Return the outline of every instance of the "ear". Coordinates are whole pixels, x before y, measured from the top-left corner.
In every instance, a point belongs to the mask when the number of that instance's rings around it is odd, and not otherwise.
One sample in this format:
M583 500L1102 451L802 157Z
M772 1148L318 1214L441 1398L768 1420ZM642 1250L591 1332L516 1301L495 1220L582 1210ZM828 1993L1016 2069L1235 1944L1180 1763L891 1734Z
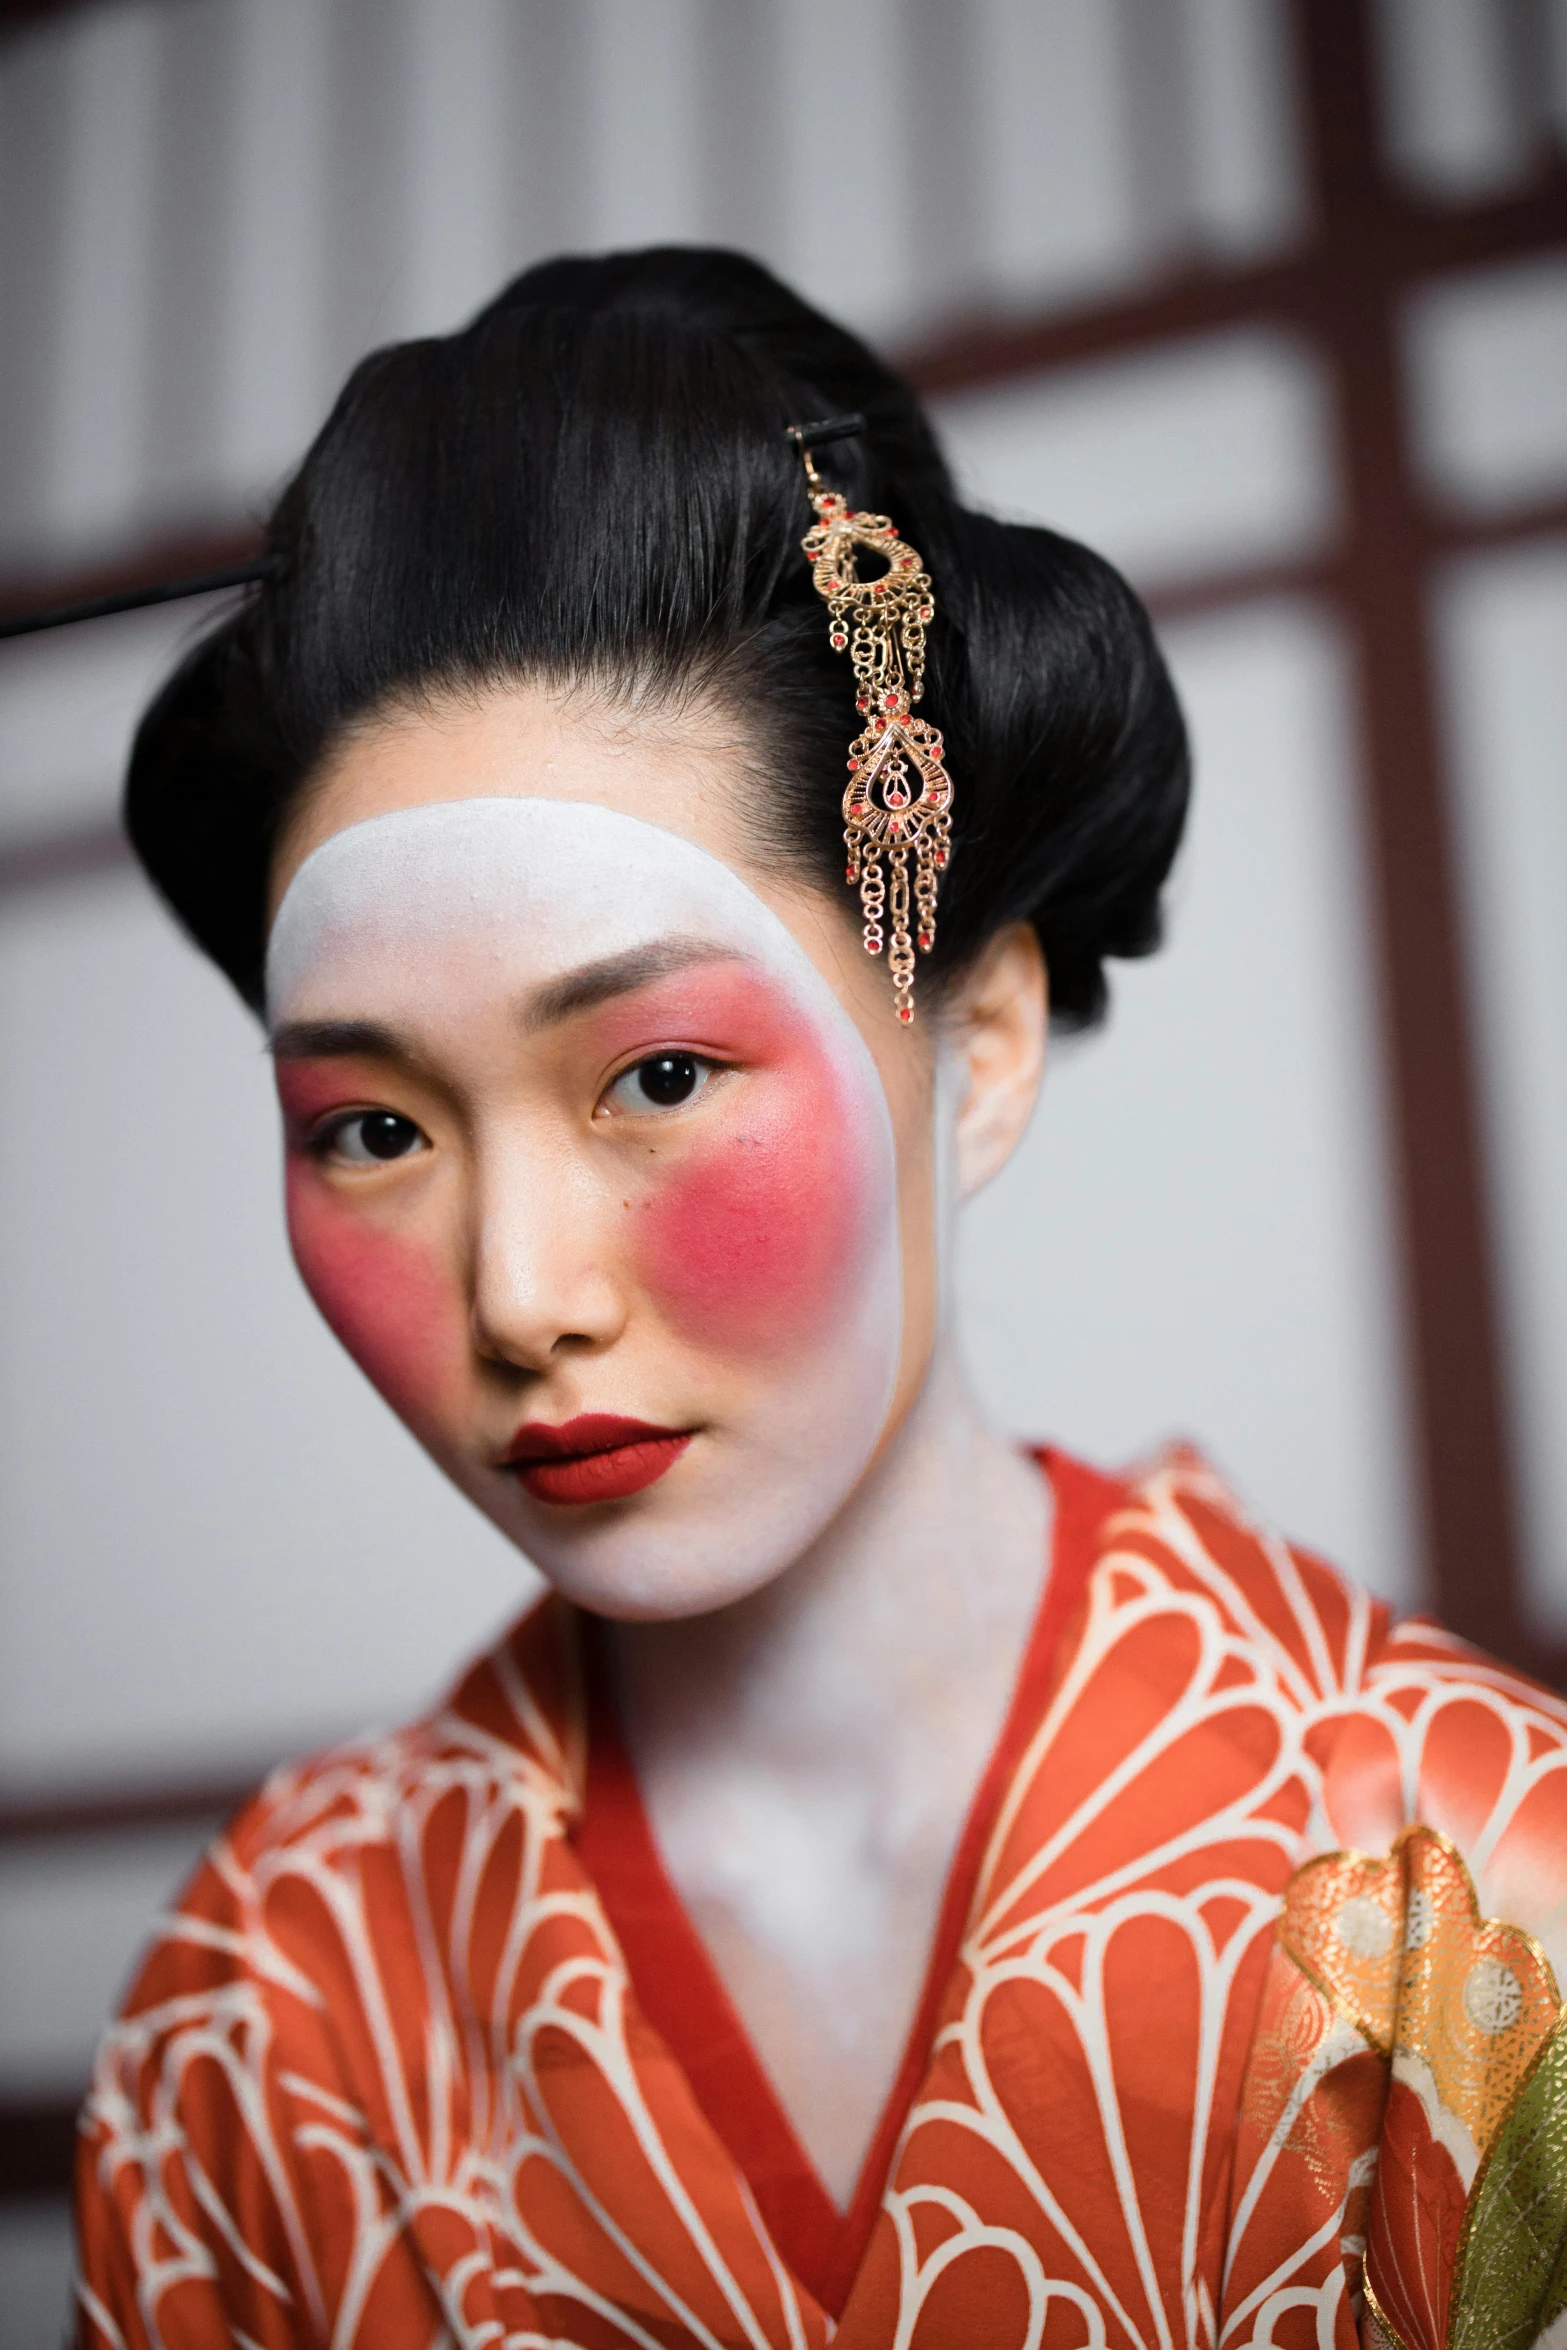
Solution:
M1048 976L1037 935L1030 925L1017 923L994 935L955 993L947 1012L947 1036L962 1073L963 1093L956 1124L956 1153L959 1196L967 1200L1004 1167L1027 1127L1043 1076L1048 1018Z

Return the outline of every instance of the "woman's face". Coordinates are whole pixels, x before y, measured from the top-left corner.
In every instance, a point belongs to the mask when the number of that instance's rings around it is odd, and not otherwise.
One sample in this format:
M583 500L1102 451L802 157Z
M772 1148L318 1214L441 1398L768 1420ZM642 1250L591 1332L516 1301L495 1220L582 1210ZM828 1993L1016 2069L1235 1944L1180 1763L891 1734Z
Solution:
M674 1616L724 1605L779 1573L836 1515L906 1411L930 1358L938 1313L938 1170L931 1031L897 1023L884 971L861 952L851 909L781 875L743 829L754 795L734 733L715 713L616 716L594 701L516 685L432 703L364 725L331 758L284 840L275 875L267 994L286 1140L289 1233L306 1286L349 1352L446 1472L569 1596L609 1616Z

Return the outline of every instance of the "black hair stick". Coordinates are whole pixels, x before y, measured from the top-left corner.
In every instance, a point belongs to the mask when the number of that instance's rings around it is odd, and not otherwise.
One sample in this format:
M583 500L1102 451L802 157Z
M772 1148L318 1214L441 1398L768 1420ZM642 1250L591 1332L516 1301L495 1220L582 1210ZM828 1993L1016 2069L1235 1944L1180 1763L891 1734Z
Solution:
M259 581L271 577L275 566L270 558L262 558L205 573L29 613L0 622L0 639L7 639Z
M852 412L809 425L787 427L787 434L802 451L809 451L839 441L863 435L866 430L866 419L862 413Z

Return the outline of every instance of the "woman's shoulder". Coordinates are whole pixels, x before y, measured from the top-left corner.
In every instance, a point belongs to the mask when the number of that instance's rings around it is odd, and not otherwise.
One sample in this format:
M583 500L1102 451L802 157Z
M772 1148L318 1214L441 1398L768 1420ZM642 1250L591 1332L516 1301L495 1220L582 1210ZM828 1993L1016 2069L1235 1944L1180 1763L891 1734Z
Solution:
M1221 1726L1240 1744L1277 1739L1280 1758L1291 1753L1312 1798L1300 1857L1391 1856L1416 1835L1446 1850L1480 1916L1507 1919L1538 1941L1560 1971L1567 1959L1567 1701L1423 1615L1399 1618L1320 1558L1267 1528L1201 1454L1181 1446L1125 1478L1118 1504L1103 1517L1085 1598L1079 1669L1094 1673L1102 1695L1157 1645L1175 1712ZM1422 1863L1411 1852L1400 1865L1405 1873Z
M462 1672L454 1686L431 1710L395 1728L354 1737L278 1767L227 1825L213 1853L226 1876L265 1877L298 1858L366 1849L407 1835L411 1821L490 1806L519 1807L534 1816L571 1814L580 1803L583 1774L583 1710L573 1610L547 1594Z
M1256 1513L1202 1452L1183 1442L1109 1480L1096 1476L1089 1490L1095 1509L1083 1620L1085 1648L1108 1658L1130 1641L1188 1647L1199 1681L1212 1674L1221 1690L1247 1680L1260 1698L1265 1687L1285 1713L1319 1716L1353 1699L1389 1640L1392 1618L1387 1605L1356 1586L1317 1554L1283 1536ZM1080 1465L1066 1464L1080 1482Z
M561 1874L559 1826L578 1800L580 1739L573 1626L557 1604L546 1600L473 1666L442 1705L398 1730L349 1742L278 1770L227 1825L165 1915L119 2013L102 2036L79 2130L78 2211L85 2269L105 2310L178 2293L185 2341L240 2337L222 2321L267 2300L273 2280L287 2303L311 2308L320 2268L358 2239L340 2195L311 2170L312 2150L332 2139L348 2175L369 2143L393 2145L407 2111L398 2050L434 2044L446 2026L438 1953L466 1900L505 1921L524 1886L547 1903ZM165 2256L147 2216L174 2196L184 2217L184 2268ZM239 2274L231 2258L237 2213L265 2251Z
M1104 1613L1139 1600L1180 1610L1200 1604L1237 1662L1243 1657L1305 1710L1361 1703L1431 1714L1467 1691L1477 1703L1537 1716L1546 1742L1567 1736L1567 1701L1551 1689L1461 1639L1424 1612L1400 1617L1388 1602L1365 1591L1312 1549L1290 1540L1258 1515L1224 1476L1197 1448L1180 1443L1111 1480L1067 1461L1068 1474L1089 1485L1097 1510L1092 1567Z
M583 1770L582 1708L571 1611L546 1597L468 1668L444 1702L401 1727L345 1741L277 1768L225 1825L169 1909L121 2013L120 2023L244 1979L280 1990L291 1982L298 1945L340 1930L349 1910L360 1910L376 1940L407 1907L413 1884L441 1876L443 1859L520 1826L523 1839L551 1835L580 1805Z

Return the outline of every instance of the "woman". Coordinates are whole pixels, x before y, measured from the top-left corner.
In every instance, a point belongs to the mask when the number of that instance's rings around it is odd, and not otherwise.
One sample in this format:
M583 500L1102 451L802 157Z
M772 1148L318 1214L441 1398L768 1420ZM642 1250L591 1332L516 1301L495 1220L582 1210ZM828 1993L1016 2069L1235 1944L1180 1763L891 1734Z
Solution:
M1559 1965L1567 1940L1567 1708L1429 1626L1405 1625L1269 1534L1189 1455L1121 1480L998 1441L965 1391L947 1319L953 1215L1019 1140L1038 1088L1047 1010L1080 1026L1103 1009L1105 956L1148 951L1187 796L1183 728L1143 614L1109 567L1062 539L963 512L913 396L860 345L735 255L660 251L534 269L462 334L368 359L276 510L269 584L190 657L143 722L128 787L132 839L174 911L268 1022L283 1116L291 1239L306 1285L349 1351L450 1477L541 1567L553 1591L426 1721L282 1771L232 1825L186 1891L102 2049L79 2166L86 2343L802 2345L1504 2343L1561 2338L1567 2283Z

